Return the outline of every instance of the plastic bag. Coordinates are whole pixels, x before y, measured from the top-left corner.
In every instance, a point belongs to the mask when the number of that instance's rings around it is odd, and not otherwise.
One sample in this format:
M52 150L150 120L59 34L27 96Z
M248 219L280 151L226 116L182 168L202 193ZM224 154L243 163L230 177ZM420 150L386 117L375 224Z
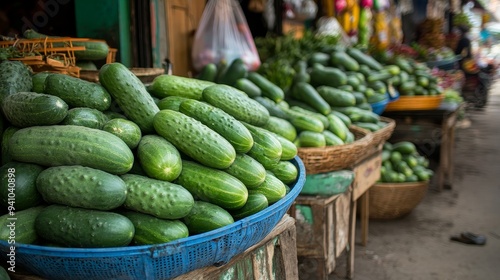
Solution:
M207 63L218 63L223 59L229 64L235 59L240 58L244 61L249 70L253 71L258 69L261 63L254 41L238 0L210 0L206 6L204 11L198 28L196 32L192 52L192 56L193 66L196 71L200 71Z

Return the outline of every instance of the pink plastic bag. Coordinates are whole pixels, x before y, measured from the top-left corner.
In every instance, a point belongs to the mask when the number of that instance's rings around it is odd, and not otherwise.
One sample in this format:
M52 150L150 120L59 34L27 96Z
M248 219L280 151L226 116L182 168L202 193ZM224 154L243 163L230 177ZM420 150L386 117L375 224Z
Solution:
M237 0L210 0L204 10L200 23L196 32L192 52L192 59L195 70L200 71L207 63L218 63L224 59L229 65L235 58L241 58L245 63L250 71L258 70L261 62L246 20L239 3Z

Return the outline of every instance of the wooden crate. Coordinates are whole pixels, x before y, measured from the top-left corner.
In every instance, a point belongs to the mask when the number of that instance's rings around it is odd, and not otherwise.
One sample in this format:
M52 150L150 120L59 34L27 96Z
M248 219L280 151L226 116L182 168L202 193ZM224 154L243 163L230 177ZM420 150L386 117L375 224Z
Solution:
M299 196L290 210L290 215L296 219L297 243L297 254L299 262L299 275L301 279L328 279L328 275L334 271L336 266L336 260L351 242L350 237L350 230L352 219L350 214L351 200L351 192L349 188L347 192L329 197L309 196ZM301 216L297 210L297 205L301 205L310 207L312 211L312 224L308 222ZM351 256L348 254L348 263L352 262Z
M276 280L282 279L293 280L298 280L295 222L289 215L285 215L281 221L276 226L264 239L244 252L236 256L227 264L219 267L213 266L202 268L174 278L174 280L239 280L243 279L248 280L259 280L263 279ZM12 280L44 280L44 279L16 269L16 273L9 274Z
M365 192L379 180L380 176L380 172L382 164L382 153L381 148L374 153L368 156L361 161L355 164L352 168L355 174L353 185L353 191L352 200L355 201L359 199Z

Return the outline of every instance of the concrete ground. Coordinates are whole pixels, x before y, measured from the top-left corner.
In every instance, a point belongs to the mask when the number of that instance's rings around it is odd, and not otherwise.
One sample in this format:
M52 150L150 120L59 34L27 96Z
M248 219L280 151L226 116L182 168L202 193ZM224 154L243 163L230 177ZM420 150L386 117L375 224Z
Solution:
M455 170L452 188L439 192L430 188L420 205L407 216L398 220L384 221L370 221L368 243L366 247L356 245L354 279L360 280L500 280L500 98L500 79L491 88L487 106L482 110L466 110L465 120L461 122L456 131ZM450 241L450 236L464 231L468 231L487 236L487 242L485 246L469 245ZM329 279L342 279L346 268L338 265L336 270ZM361 232L358 224L357 233Z

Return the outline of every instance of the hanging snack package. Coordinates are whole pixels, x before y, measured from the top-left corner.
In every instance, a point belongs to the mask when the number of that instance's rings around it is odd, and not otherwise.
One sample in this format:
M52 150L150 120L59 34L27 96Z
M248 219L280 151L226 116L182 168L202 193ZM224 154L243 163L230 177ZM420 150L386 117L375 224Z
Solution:
M196 71L200 71L206 64L211 63L217 64L221 61L225 61L228 65L234 60L238 58L242 59L250 71L254 71L258 69L261 62L252 36L246 20L238 0L210 0L204 10L200 23L196 32L192 52L192 56L193 66Z

